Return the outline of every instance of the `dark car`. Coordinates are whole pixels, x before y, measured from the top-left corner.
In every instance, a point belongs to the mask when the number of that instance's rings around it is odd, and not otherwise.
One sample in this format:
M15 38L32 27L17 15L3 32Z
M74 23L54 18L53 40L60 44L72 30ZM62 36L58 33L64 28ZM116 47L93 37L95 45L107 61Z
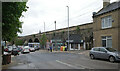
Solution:
M120 61L120 52L119 52L116 50L112 48L102 47L95 47L91 49L89 54L91 59L98 58L103 59L107 59L111 62Z
M16 55L14 56L19 55L19 51L18 48L13 48L12 51L12 55Z
M7 52L10 50L8 48L4 48L4 51Z
M24 48L18 47L18 51L21 52L23 49Z

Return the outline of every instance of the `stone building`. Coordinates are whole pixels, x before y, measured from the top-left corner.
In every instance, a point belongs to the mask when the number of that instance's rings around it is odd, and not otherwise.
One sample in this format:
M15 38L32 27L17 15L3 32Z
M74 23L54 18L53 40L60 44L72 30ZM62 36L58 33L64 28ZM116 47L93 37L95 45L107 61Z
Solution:
M120 1L116 2L110 3L110 0L103 0L103 8L99 11L96 13L94 11L93 16L93 27L94 25L93 30L93 36L94 40L93 38L94 46L97 47L102 47L100 46L106 47L110 47L118 49L118 46L120 49L120 43L119 45L120 41L119 43L120 39L119 37L120 27Z
M64 45L65 45L65 43L68 37L68 28L61 28L63 29L59 29L45 32L41 33L35 34L30 35L22 37L18 37L21 39L24 39L25 43L29 43L30 42L34 43L35 39L36 40L40 41L40 39L43 34L44 33L46 34L48 40L50 41L54 41L56 39L58 42L58 39L60 44L62 42L61 46ZM80 38L77 39L80 40L82 38L83 41L84 39L85 47L83 47L83 45L80 46L82 47L86 49L92 48L92 44L93 32L93 24L91 23L87 23L85 24L80 25L69 27L70 36L71 35L76 34L80 35Z

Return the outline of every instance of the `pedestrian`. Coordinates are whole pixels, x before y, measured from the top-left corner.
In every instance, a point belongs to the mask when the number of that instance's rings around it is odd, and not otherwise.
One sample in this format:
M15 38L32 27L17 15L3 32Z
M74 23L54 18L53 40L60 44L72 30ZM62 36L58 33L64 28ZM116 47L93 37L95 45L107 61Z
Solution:
M52 47L50 45L50 52L52 52Z

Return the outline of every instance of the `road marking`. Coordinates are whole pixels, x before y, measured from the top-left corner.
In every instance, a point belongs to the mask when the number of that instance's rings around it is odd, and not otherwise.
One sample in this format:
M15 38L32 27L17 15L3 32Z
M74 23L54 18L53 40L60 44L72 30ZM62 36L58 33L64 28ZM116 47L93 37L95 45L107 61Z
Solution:
M11 57L14 57L14 55L11 55Z
M57 60L55 61L57 62L65 65L76 69L80 69L79 67L74 66L64 62ZM86 68L81 68L81 69L85 69Z

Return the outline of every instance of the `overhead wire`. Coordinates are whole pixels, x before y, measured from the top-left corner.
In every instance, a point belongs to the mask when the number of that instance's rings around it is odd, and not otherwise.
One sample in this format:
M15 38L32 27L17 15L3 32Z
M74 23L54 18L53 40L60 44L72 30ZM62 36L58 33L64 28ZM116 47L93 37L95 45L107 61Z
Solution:
M71 20L75 19L79 19L81 17L85 15L89 14L89 12L93 12L93 11L101 8L101 6L97 8L90 11L84 13L71 18L69 19ZM84 6L88 8L84 8L84 7L79 10L79 11L82 10L88 9L90 6L95 5L93 4L99 1L94 1L96 2L93 2L90 4L86 6ZM49 27L53 25L53 24L52 22L51 24L46 27ZM66 21L65 19L64 21L60 21L62 22ZM79 18L77 18L78 16Z

